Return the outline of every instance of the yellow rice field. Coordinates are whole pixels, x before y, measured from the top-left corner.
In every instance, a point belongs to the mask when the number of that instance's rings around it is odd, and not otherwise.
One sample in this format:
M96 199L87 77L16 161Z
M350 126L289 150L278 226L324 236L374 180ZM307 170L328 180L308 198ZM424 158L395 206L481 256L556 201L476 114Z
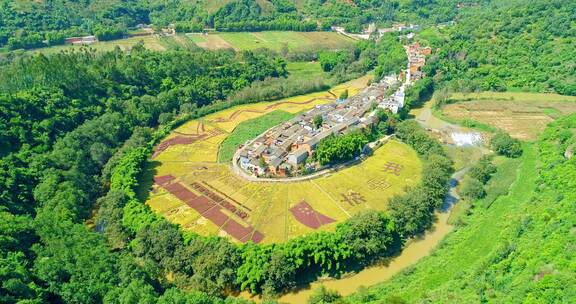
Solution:
M334 228L337 222L349 218L352 214L369 209L386 210L386 201L392 196L403 192L404 187L419 182L422 164L416 154L410 147L396 141L390 141L361 163L308 181L288 183L259 183L247 181L233 173L229 164L217 163L217 156L219 145L237 125L243 121L257 117L278 109L292 113L296 113L310 108L315 105L333 101L340 92L348 88L350 95L355 94L366 85L368 77L336 87L329 92L321 92L278 101L239 106L206 116L201 119L188 122L174 131L167 139L180 135L208 134L202 139L189 144L171 146L154 158L155 176L171 175L193 193L198 194L190 185L199 182L234 204L248 210L248 216L243 219L223 208L223 213L246 227L250 226L261 232L264 236L263 243L282 242L294 237L315 231L297 220L289 209L302 201L307 202L314 210L337 221L321 226L318 230L329 230ZM227 235L224 231L163 188L155 185L146 204L172 222L178 224L185 230L190 230L203 235ZM399 166L398 176L385 168L391 164Z

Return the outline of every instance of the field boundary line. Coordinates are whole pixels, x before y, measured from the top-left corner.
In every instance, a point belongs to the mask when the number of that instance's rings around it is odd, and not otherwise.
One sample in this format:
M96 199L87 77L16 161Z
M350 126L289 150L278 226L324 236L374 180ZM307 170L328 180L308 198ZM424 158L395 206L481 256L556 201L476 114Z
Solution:
M344 212L349 218L353 216L343 208L334 198L319 185L317 184L312 180L310 180L311 183L323 193L328 196L329 199L343 212Z

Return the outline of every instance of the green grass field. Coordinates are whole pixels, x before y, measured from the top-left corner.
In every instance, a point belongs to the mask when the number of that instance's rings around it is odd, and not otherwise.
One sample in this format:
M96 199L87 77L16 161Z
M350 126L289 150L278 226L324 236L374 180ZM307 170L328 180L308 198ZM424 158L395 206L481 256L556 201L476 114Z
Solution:
M289 73L289 77L299 80L305 80L326 79L330 77L330 73L324 72L318 62L288 62L287 69Z
M285 43L290 50L303 50L336 49L351 46L356 41L333 32L301 32L279 31L272 31L268 32L239 33L212 33L208 35L198 34L178 34L173 36L161 37L155 35L135 37L110 41L97 42L88 46L98 51L111 51L118 47L123 50L128 50L138 43L143 42L145 47L152 50L161 51L177 48L188 48L201 47L207 49L234 49L238 51L247 50L252 50L260 48L268 48L279 52ZM47 54L56 53L65 50L78 49L83 46L71 45L61 45L24 51L25 50L17 50L14 52L31 53L40 53ZM0 49L0 52L9 52L5 49Z
M536 186L537 174L537 158L535 148L529 144L525 144L525 154L521 158L521 164L518 168L517 174L513 174L516 169L509 159L499 165L500 173L493 176L493 184L505 184L509 183L510 176L516 176L515 181L510 188L508 195L497 198L489 209L476 208L466 220L466 225L460 227L446 238L438 249L413 267L407 269L389 281L375 286L366 291L352 296L353 300L364 303L373 301L377 299L402 299L408 303L424 302L429 303L480 303L482 295L478 293L484 288L481 273L505 252L511 238L518 233L518 227L524 220L524 209L530 206L530 199ZM495 187L489 187L487 191L495 191Z
M234 130L222 143L219 150L218 157L218 162L227 162L231 161L233 156L239 145L243 144L248 140L252 139L259 135L268 129L294 117L294 114L279 110L274 111L259 117L245 121L239 124Z
M238 50L252 50L260 48L268 48L276 51L280 51L283 45L287 45L290 50L336 49L346 47L354 44L355 40L341 35L334 32L302 32L280 31L269 31L265 32L246 32L224 33L210 33L209 35L193 34L187 34L192 41L202 48L211 49L232 48Z

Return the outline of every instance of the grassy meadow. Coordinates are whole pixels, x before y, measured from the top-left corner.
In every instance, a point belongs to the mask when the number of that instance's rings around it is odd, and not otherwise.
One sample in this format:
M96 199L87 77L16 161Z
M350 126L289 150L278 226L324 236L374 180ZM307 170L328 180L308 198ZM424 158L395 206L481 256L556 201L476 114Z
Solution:
M178 48L188 49L198 47L211 50L220 49L233 49L237 51L252 50L263 48L268 48L279 52L285 43L290 50L299 50L337 49L353 45L354 40L333 32L302 32L280 31L271 31L269 32L216 33L202 34L197 33L179 34L163 37L155 35L131 37L117 40L97 42L88 46L72 45L61 45L29 50L16 50L15 53L37 53L50 54L68 50L89 47L102 52L111 51L118 47L124 51L131 49L136 44L141 42L148 50L163 51ZM0 48L0 52L7 52L8 50Z
M281 31L267 31L265 32L240 32L226 33L192 34L186 34L194 43L200 47L208 49L213 49L232 48L236 50L252 50L260 48L268 48L276 51L280 51L283 45L287 45L288 49L293 50L304 50L333 49L342 48L354 44L355 40L341 35L334 32L303 32Z

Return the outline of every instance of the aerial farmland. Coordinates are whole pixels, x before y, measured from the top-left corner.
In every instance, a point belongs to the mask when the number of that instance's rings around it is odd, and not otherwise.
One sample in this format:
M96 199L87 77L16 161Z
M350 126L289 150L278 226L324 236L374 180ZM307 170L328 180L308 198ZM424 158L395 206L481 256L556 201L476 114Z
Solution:
M274 102L240 106L191 121L178 128L157 147L153 157L154 185L147 204L171 221L188 230L204 235L226 236L237 242L251 241L268 243L281 242L317 230L331 230L338 223L363 210L386 210L386 199L396 194L401 194L406 186L419 183L422 164L416 154L409 146L393 140L386 143L365 160L359 164L306 181L269 183L247 180L232 171L230 158L218 158L221 147L228 137L233 136L237 127L245 121L254 121L258 118L278 111L295 114L321 104L333 102L336 95L347 89L353 96L365 87L367 78L363 81L355 81L338 86L328 92L321 92Z

